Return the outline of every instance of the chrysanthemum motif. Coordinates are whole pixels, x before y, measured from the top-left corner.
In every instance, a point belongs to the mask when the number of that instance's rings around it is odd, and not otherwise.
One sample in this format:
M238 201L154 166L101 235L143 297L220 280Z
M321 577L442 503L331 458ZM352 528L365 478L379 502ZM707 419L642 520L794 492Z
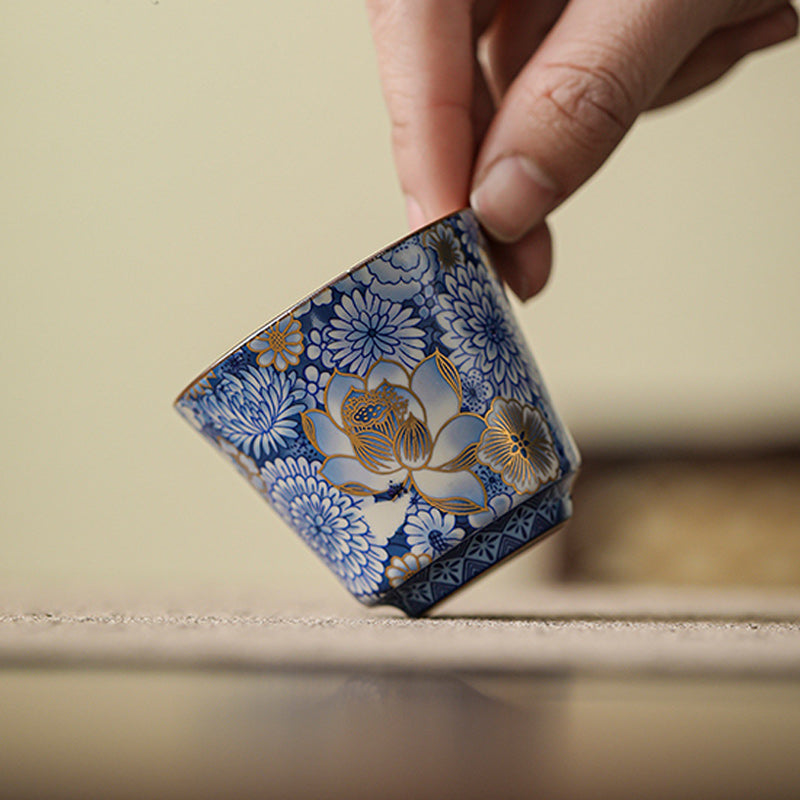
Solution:
M486 429L482 435L477 454L478 460L500 475L505 483L520 493L534 492L542 485L556 478L559 472L559 462L554 448L552 436L539 410L527 405L522 405L516 401L498 398L493 401L490 412L486 416Z
M357 373L366 371L382 358L391 358L407 366L413 365L424 357L424 332L418 327L419 319L413 315L412 310L392 301L380 298L367 289L363 292L356 290L352 294L343 296L340 302L335 308L326 333L327 344L333 360L341 371L350 370Z
M418 555L426 553L434 557L446 552L463 539L465 533L463 529L456 527L455 517L451 514L443 514L434 507L429 510L421 509L407 520L404 530L407 542L412 552Z
M384 577L383 565L388 554L367 526L356 500L332 486L316 474L316 465L304 458L278 459L262 468L262 475L268 485L268 495L277 511L320 556L354 594L363 596L375 592Z
M285 371L289 365L298 365L303 349L303 337L300 321L296 319L290 314L279 321L248 343L248 348L257 353L257 362L261 367L272 367L281 372Z
M400 556L393 556L386 568L385 573L391 587L394 588L402 584L415 574L432 562L431 556L427 553L417 554L410 552Z
M207 424L218 435L257 460L287 445L299 435L301 426L300 415L307 407L305 394L293 374L269 372L252 367L248 367L238 373L229 373L215 386L213 392L202 396L197 401L197 405Z
M452 274L444 275L445 292L438 296L442 309L437 315L437 320L444 330L443 344L451 350L450 357L463 374L475 369L487 380L491 381L502 395L531 400L530 377L527 371L527 357L511 316L510 308L486 276L465 268L457 267Z

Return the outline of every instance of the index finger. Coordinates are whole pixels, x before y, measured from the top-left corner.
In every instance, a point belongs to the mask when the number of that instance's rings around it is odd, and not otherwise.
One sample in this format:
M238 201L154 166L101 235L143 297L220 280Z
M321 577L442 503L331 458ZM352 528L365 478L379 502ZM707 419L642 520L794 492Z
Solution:
M368 9L376 48L383 91L391 122L394 159L407 204L410 225L415 228L468 204L471 175L476 148L476 114L488 115L485 103L491 101L479 78L475 53L471 11L472 3L464 0L368 0Z

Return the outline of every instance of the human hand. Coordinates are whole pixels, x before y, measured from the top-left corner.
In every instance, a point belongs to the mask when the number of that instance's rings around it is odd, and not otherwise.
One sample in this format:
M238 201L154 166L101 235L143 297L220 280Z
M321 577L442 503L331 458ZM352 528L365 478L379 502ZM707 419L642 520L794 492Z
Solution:
M393 150L412 228L470 204L493 239L499 272L523 301L542 289L550 272L552 247L546 216L583 183L603 164L643 110L674 102L717 80L745 55L796 36L799 16L786 0L367 0L385 97L392 122Z

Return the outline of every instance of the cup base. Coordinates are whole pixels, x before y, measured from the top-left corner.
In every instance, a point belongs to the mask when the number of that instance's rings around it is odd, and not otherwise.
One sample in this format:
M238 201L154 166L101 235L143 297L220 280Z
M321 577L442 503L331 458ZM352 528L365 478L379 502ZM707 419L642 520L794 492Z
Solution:
M549 486L485 527L473 533L458 545L413 575L402 584L381 596L373 605L394 605L411 617L418 617L480 575L564 524L572 514L571 486L575 476L571 475Z

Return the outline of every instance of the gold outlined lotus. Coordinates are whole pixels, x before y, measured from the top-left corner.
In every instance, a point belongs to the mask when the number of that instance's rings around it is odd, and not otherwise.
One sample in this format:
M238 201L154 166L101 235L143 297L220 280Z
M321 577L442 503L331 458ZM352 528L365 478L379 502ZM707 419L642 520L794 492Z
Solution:
M432 506L446 513L467 514L487 509L487 495L484 485L472 470L477 462L477 449L485 427L485 420L478 415L461 412L462 392L457 370L447 357L437 351L418 363L411 373L398 362L382 359L374 364L364 376L335 372L325 389L325 410L305 411L302 416L303 428L310 442L326 458L319 472L328 482L346 492L356 495L376 495L400 483L412 487Z

